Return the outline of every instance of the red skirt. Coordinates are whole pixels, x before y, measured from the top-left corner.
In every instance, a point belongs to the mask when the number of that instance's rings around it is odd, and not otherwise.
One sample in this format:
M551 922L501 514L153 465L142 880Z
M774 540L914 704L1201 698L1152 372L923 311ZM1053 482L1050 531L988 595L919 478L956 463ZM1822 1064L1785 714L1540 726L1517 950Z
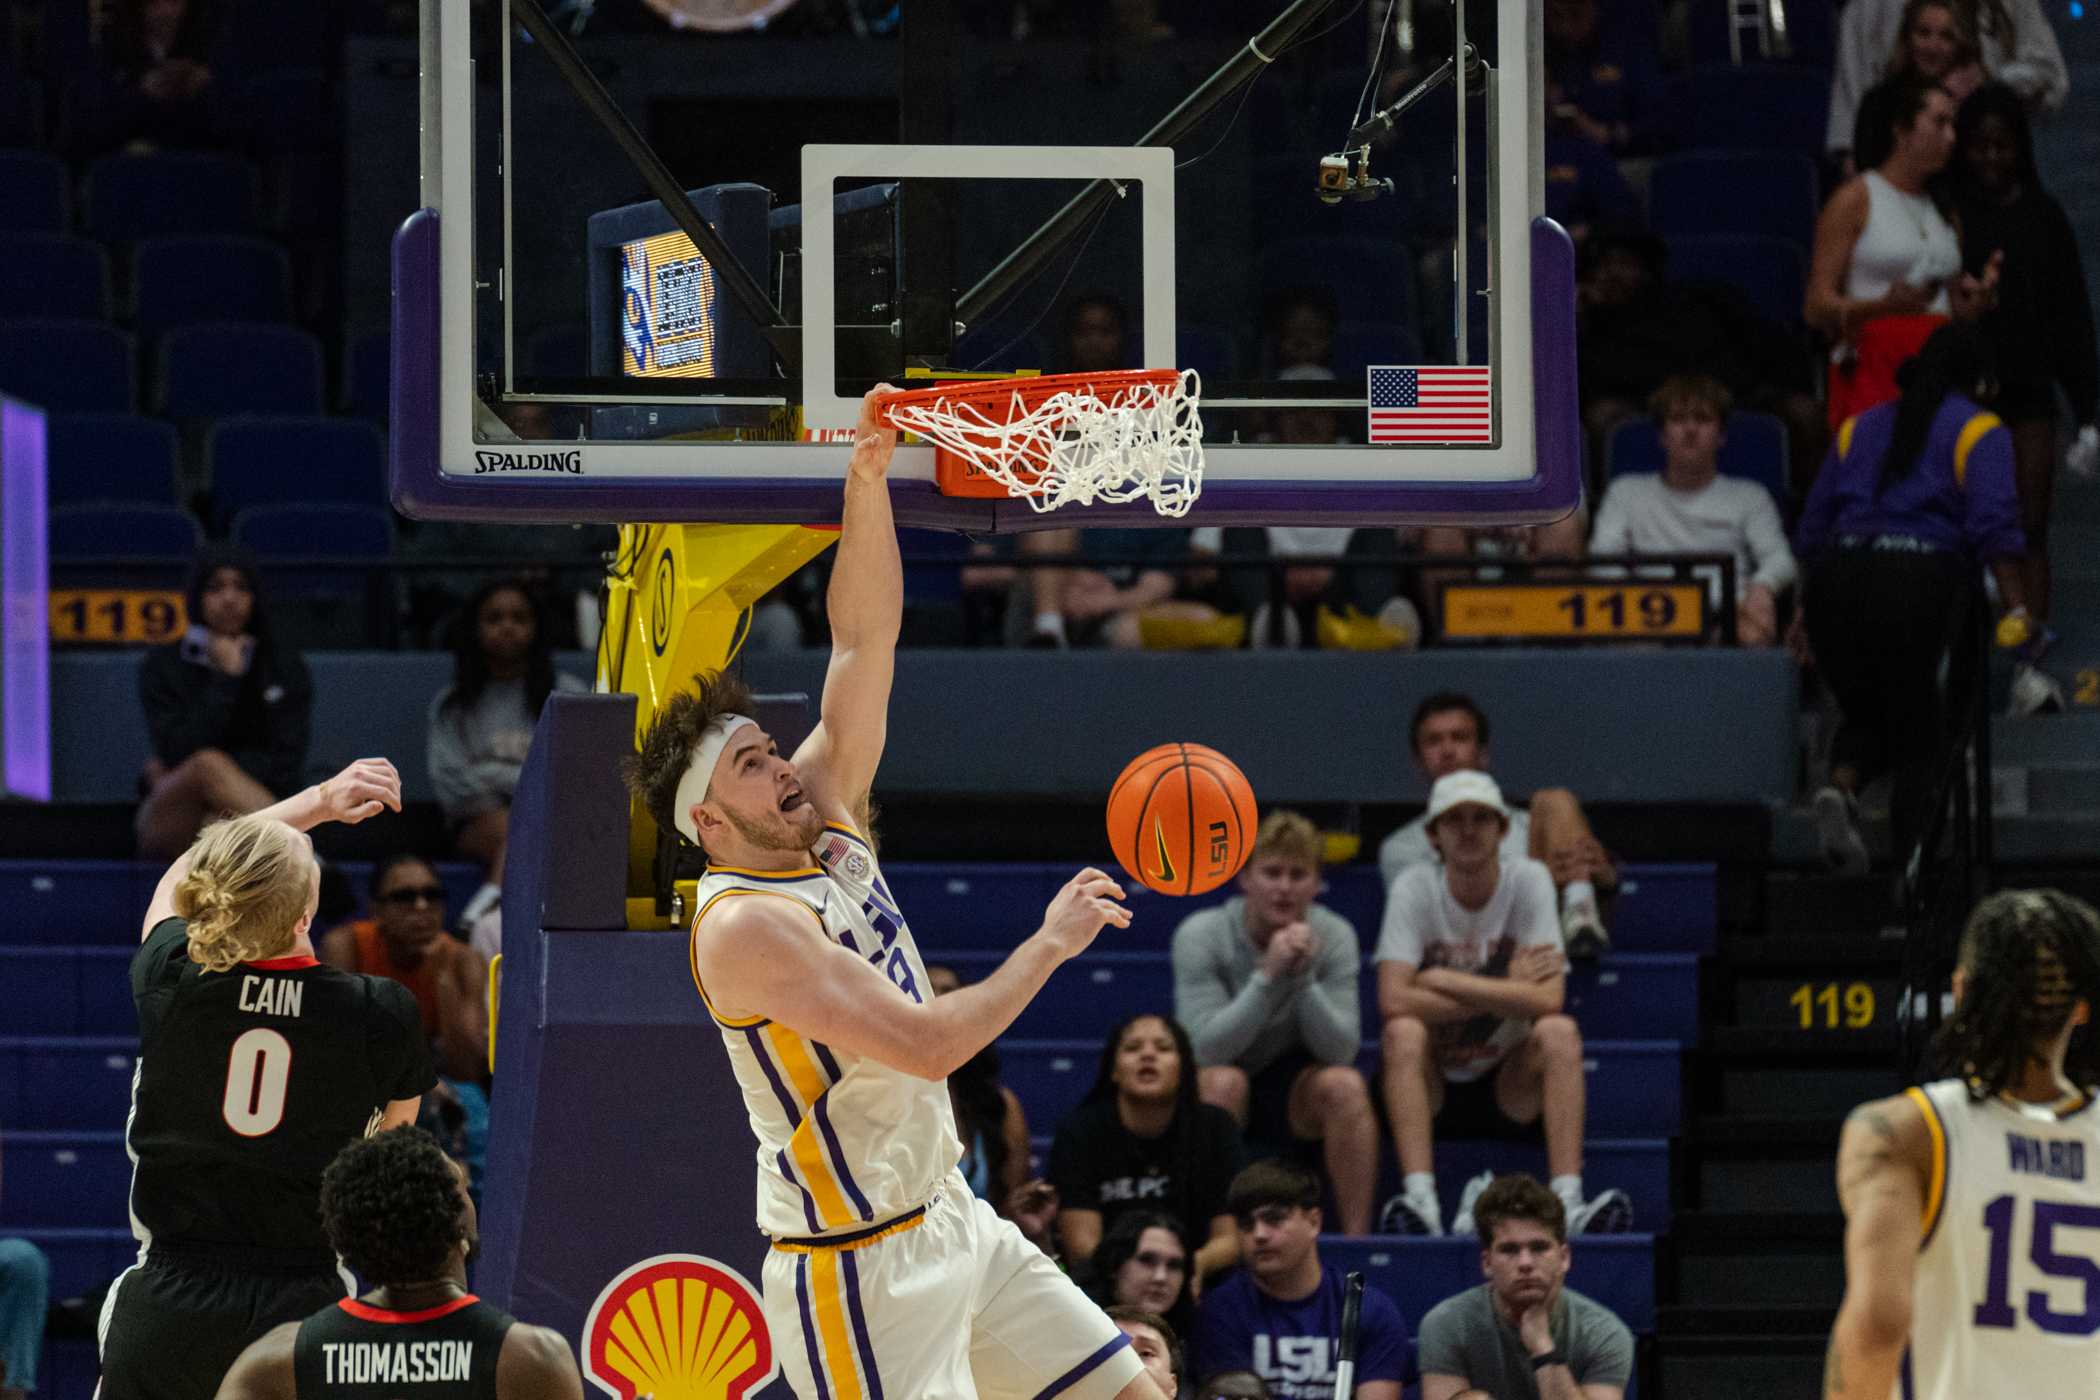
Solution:
M1895 375L1901 365L1915 355L1932 333L1951 319L1942 315L1884 316L1864 323L1848 358L1832 362L1829 373L1828 396L1829 423L1833 430L1850 417L1901 396Z

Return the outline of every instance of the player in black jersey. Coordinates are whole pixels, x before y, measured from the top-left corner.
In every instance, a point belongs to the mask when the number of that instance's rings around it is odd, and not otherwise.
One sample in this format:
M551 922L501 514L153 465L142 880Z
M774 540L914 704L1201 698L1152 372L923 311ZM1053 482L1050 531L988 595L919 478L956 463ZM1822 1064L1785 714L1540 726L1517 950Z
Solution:
M161 878L144 921L144 940L129 969L140 1025L140 1050L126 1140L135 1165L129 1203L141 1259L111 1286L101 1321L102 1400L200 1400L211 1395L243 1347L277 1323L304 1316L347 1290L320 1224L322 1171L345 1145L383 1126L412 1120L434 1075L415 1002L400 984L325 967L314 958L309 933L317 902L319 871L306 830L327 821L356 822L400 805L398 774L385 759L367 759L269 809L209 826Z
M462 1170L420 1129L407 1126L346 1147L328 1169L321 1189L326 1236L347 1264L375 1286L359 1299L343 1299L300 1322L279 1326L245 1350L217 1392L218 1400L582 1400L582 1381L567 1342L551 1329L522 1324L467 1292L467 1270L478 1246L478 1222Z

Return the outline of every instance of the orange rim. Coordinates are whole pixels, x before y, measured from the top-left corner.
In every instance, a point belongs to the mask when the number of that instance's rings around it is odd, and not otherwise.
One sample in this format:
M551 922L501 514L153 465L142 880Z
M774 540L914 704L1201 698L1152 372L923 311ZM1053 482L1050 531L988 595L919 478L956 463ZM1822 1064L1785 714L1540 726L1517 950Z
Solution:
M1146 386L1167 389L1180 383L1183 371L1172 369L1108 371L938 383L926 388L900 391L883 396L880 410L886 423L895 407L943 404L1008 405L1018 399L1024 409L1033 409L1059 393L1084 392L1104 401L1112 401L1131 389Z

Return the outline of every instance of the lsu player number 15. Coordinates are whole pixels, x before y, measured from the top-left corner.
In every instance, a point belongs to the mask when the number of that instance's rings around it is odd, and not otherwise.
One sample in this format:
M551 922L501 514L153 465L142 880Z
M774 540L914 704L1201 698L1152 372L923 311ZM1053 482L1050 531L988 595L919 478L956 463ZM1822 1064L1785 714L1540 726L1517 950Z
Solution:
M1933 1045L1943 1079L1858 1108L1846 1123L1839 1151L1838 1186L1846 1217L1846 1292L1828 1348L1824 1400L1974 1400L1978 1397L2092 1395L2100 1366L2100 1114L2093 1106L2100 1056L2088 1024L2100 995L2100 918L2090 905L2052 890L2016 890L1980 902L1966 926L1953 985L1957 1006Z

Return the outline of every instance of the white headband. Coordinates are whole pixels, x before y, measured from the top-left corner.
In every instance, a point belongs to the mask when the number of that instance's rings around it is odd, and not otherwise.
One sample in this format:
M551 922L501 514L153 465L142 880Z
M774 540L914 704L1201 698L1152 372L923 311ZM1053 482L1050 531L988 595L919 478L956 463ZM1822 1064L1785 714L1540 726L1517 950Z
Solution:
M696 826L691 815L692 808L706 799L715 766L732 736L746 726L756 726L756 720L740 714L728 713L718 717L710 724L694 747L691 761L678 785L675 798L674 819L678 832L696 845L700 844Z

